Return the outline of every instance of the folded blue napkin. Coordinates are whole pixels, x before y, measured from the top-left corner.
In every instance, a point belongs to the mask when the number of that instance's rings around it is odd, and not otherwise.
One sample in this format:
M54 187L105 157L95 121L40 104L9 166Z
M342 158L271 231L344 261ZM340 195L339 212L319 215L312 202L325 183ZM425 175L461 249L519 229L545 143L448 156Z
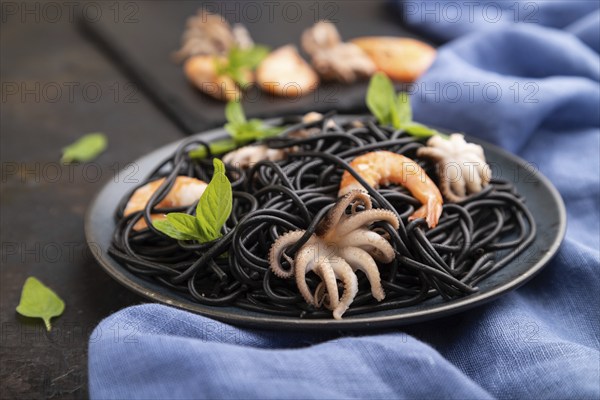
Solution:
M453 317L386 331L345 337L323 333L296 333L241 329L166 306L150 304L127 308L102 321L91 336L89 346L89 388L92 399L159 398L329 399L348 398L400 399L573 398L600 399L600 303L600 100L597 1L532 3L536 6L537 23L507 19L494 23L481 18L471 21L433 23L411 10L409 23L424 32L442 39L458 38L441 47L434 65L415 86L412 99L416 120L456 129L501 145L535 164L556 185L566 202L569 224L565 240L554 260L527 285L489 304ZM467 13L469 5L461 4L461 10Z

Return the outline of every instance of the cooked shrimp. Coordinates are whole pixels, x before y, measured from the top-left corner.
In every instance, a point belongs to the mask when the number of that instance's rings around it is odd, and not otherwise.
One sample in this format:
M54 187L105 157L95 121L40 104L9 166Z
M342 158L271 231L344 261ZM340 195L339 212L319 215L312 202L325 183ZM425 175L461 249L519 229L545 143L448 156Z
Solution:
M195 178L184 176L178 176L173 186L169 192L155 207L159 209L190 206L199 200L207 186L205 182ZM137 189L130 198L125 208L124 213L125 216L144 210L148 202L152 196L164 182L165 177L151 182ZM147 227L146 221L142 217L134 226L134 230L140 230ZM157 220L166 219L166 214L152 214L152 219Z
M311 92L315 90L319 83L319 79L317 74L312 68L300 55L295 47L291 45L286 45L271 52L261 63L256 71L257 82L261 89L268 93L279 96L295 98Z
M424 205L413 213L409 219L425 218L430 227L435 227L441 214L443 201L441 193L435 184L418 164L405 156L387 151L375 151L356 157L350 164L367 183L375 188L392 183L404 186ZM345 171L342 178L338 195L342 196L355 189L366 190L349 172Z
M404 82L412 82L419 78L432 64L436 55L436 50L426 43L410 38L388 37L360 37L352 40L351 42L358 46L370 57L378 69L388 75L391 79Z

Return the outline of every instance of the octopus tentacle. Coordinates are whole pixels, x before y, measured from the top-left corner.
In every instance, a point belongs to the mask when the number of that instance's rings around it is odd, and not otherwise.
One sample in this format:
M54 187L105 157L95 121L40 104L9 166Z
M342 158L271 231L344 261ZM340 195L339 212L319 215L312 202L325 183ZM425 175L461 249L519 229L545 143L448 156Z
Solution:
M293 245L304 235L305 231L303 230L297 230L288 232L278 238L271 247L269 253L269 262L272 272L278 277L284 279L292 278L295 269L293 260L292 260L284 253L286 249ZM288 270L286 270L281 266L280 260L283 255L292 267ZM307 244L311 242L310 238Z
M329 304L329 296L326 288L324 282L320 282L316 287L314 296L316 304L315 307L319 308L323 305L325 305L328 309L330 308Z
M418 149L418 155L421 157L425 157L433 160L437 162L441 161L444 157L444 153L439 148L429 147L422 147Z
M486 162L483 149L480 145L466 142L462 134L452 134L446 139L436 135L431 137L427 142L427 146L417 149L417 156L431 158L437 165L441 191L446 199L452 202L459 202L464 200L468 195L480 192L484 187L488 185L491 177L489 166Z
M454 203L459 202L463 199L459 194L455 194L451 185L452 180L447 174L447 168L445 164L439 163L437 169L440 182L440 187L443 194L447 200Z
M480 174L482 181L482 186L486 186L490 183L492 175L492 172L490 166L486 163L487 164L478 163L477 165L477 169Z
M372 296L380 301L385 297L376 260L386 263L392 261L395 256L394 249L387 239L370 229L369 225L380 221L389 222L396 230L399 226L398 217L389 210L373 209L368 193L358 190L349 193L338 201L325 218L320 222L316 231L304 245L297 251L293 261L284 251L300 241L307 231L299 230L286 233L277 239L269 251L269 260L273 273L280 278L290 278L294 275L298 290L307 303L316 307L324 306L333 311L333 317L339 320L350 306L358 292L358 280L355 271L360 270L365 273L370 283ZM307 283L306 276L311 270L321 279L313 294ZM288 260L291 266L290 270L283 269L281 262L282 257ZM340 299L338 281L342 282L344 288ZM347 206L352 206L351 214L346 214ZM429 210L436 210L431 204L427 204ZM358 207L362 203L364 210L359 211Z
M323 257L316 263L315 272L321 277L322 281L319 285L323 284L327 295L325 299L325 292L321 295L316 293L320 292L318 287L315 293L315 305L319 305L319 303L325 302L326 308L333 309L337 307L339 303L339 294L336 277L329 258Z
M367 229L358 229L346 235L340 242L341 247L357 247L361 248L370 254L374 258L379 261L385 263L391 262L395 256L395 251L388 241L376 233Z
M372 209L357 213L348 217L339 224L336 229L337 236L343 236L359 228L367 226L379 221L385 221L390 223L395 229L399 229L399 222L397 216L391 211L383 209Z
M491 178L491 170L488 164L480 161L485 157L479 158L473 154L468 154L464 156L466 160L472 163L471 165L474 165L476 169L476 174L475 175L479 174L481 181L482 188L488 185Z
M340 249L339 254L351 267L354 271L359 270L365 273L370 284L372 296L378 301L382 301L385 297L385 293L381 283L380 273L374 260L365 250L357 247L347 247Z
M333 314L334 318L339 320L353 301L358 291L358 281L357 277L348 263L343 258L337 257L331 257L331 265L336 277L342 281L344 288L343 294L337 306L333 310Z
M349 192L342 197L337 202L318 225L316 229L316 234L322 237L326 237L345 215L346 208L352 203L356 201L362 203L366 210L370 210L372 207L372 203L370 197L366 192L359 190L355 190Z
M315 259L316 245L304 245L298 252L295 258L295 275L297 288L307 303L311 305L317 305L314 297L309 288L305 278L306 274L315 268Z
M446 164L446 175L450 181L450 185L452 192L458 197L463 199L466 195L466 187L464 181L462 177L462 173L460 168L456 169L456 164L452 165L452 168L450 168L450 164Z
M467 177L465 181L467 192L472 193L476 193L482 190L482 181L478 171L471 169L467 164L461 164L461 174Z

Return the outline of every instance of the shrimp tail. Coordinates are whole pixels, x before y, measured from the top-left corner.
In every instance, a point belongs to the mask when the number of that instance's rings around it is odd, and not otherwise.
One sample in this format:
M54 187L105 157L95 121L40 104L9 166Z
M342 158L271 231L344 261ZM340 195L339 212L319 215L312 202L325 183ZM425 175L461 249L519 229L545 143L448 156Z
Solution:
M409 218L409 220L414 220L420 218L425 218L427 223L430 228L434 228L437 225L442 212L442 204L434 197L429 197L427 204L425 204L414 212Z

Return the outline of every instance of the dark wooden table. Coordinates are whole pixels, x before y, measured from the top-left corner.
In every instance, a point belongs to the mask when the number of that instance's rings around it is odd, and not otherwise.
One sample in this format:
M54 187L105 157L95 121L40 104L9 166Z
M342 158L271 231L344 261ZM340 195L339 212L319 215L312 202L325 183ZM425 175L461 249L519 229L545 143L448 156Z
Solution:
M98 3L65 2L18 2L3 1L1 12L1 151L0 228L1 239L0 320L0 398L87 398L87 343L94 328L103 318L120 309L144 301L115 283L94 261L83 234L85 211L98 190L108 181L123 179L143 179L132 169L128 175L117 172L138 157L162 145L183 137L181 129L163 114L112 61L109 57L82 33L77 21L80 17L95 18ZM66 310L62 316L53 320L53 330L47 334L41 320L20 317L15 311L23 283L28 276L34 276L55 290L66 302ZM59 163L61 149L83 134L98 131L107 133L110 148L92 163L65 167ZM104 2L102 17L118 24L144 16L136 13L146 2ZM369 23L356 15L361 24L349 25L363 33ZM286 33L278 31L279 42ZM113 335L117 332L102 332L101 335ZM345 10L353 2L341 4Z
M32 14L3 15L1 35L1 160L2 176L0 196L1 268L0 291L1 313L0 394L1 398L87 398L87 345L90 334L99 321L121 308L143 301L112 280L94 261L84 239L83 224L86 208L103 184L113 179L125 179L116 172L131 161L161 145L181 138L181 132L139 92L100 51L79 32L75 22L66 15L54 23L39 11ZM67 304L64 314L53 321L53 330L47 334L41 321L18 317L15 310L23 283L28 276L34 276L55 290ZM109 149L92 163L78 166L60 166L61 148L87 132L104 131L109 137ZM28 4L17 2L16 7L36 6L39 2Z

